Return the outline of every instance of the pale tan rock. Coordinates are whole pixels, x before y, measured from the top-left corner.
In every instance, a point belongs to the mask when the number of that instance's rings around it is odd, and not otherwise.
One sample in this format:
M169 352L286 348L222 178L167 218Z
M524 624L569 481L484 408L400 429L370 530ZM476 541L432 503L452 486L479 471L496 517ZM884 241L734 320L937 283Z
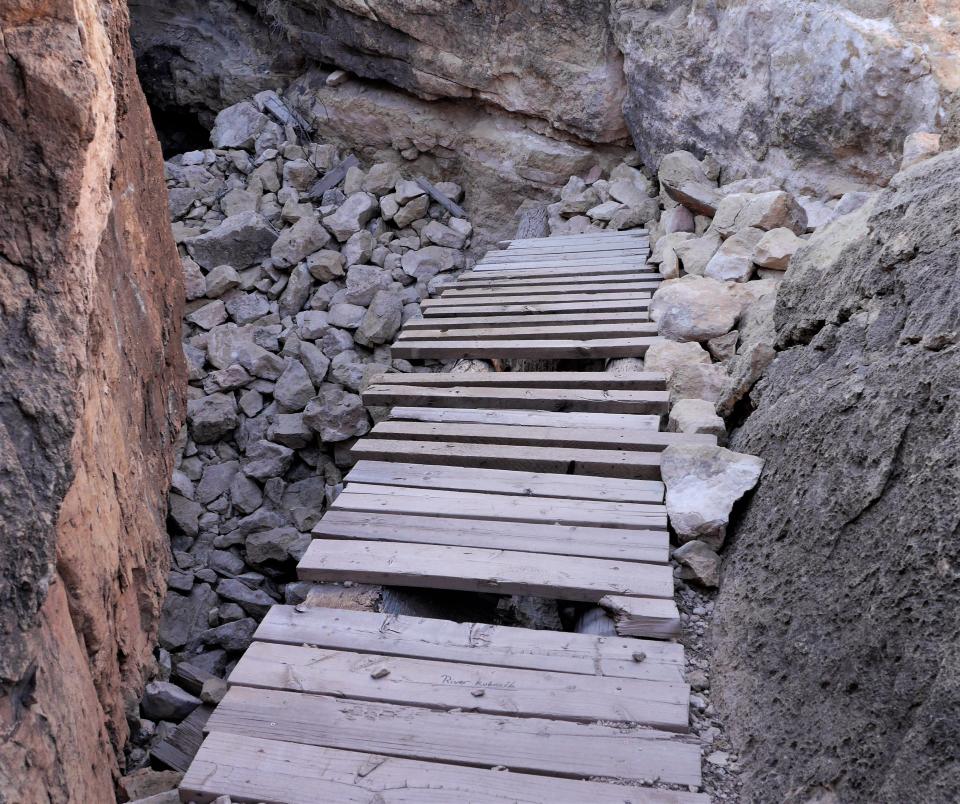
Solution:
M807 224L806 213L794 197L789 193L782 191L771 191L758 194L736 193L727 196L720 202L713 220L713 227L724 237L728 237L747 227L753 227L767 231L775 228L786 227L798 234L805 233Z
M707 341L706 346L708 351L714 359L721 362L729 359L734 356L739 338L739 330L734 330L722 336Z
M678 365L671 374L667 384L671 403L684 399L701 399L715 405L720 399L728 378L726 366L717 363L703 364L691 364Z
M683 270L689 274L703 275L707 265L719 248L723 240L716 231L707 231L702 236L689 238L677 243L673 247L682 264Z
M676 280L664 281L651 300L650 313L651 319L657 322L659 333L669 339L680 341L705 341L727 333L734 327L743 305L742 301L730 292L726 283L711 278L688 275Z
M679 342L663 339L652 344L648 349L644 357L644 366L647 371L663 372L669 378L675 369L683 365L694 364L710 364L711 360L708 352L698 343L694 341L686 342Z
M672 247L666 246L663 250L659 270L662 277L666 279L675 279L680 277L680 265L679 260L675 251Z
M789 229L781 227L766 232L760 239L756 246L753 256L754 263L760 267L782 271L786 271L789 264L790 259L803 242L796 234Z
M901 171L906 169L939 153L941 145L941 138L939 134L925 131L916 131L906 137L903 148L903 155L900 166Z
M699 540L692 540L675 549L672 554L673 558L681 565L680 578L686 580L693 580L707 587L716 588L720 582L720 556L705 543Z
M665 233L668 234L679 232L693 233L695 229L695 223L693 214L684 206L678 206L666 211L661 215L661 222Z
M760 229L749 227L740 230L725 240L708 263L704 271L704 276L726 281L745 282L749 280L754 271L753 254L763 234Z
M733 452L722 447L705 445L671 445L661 455L661 474L666 487L666 504L669 521L682 544L696 539L715 549L723 545L730 513L735 502L756 485L763 467L763 461L757 457Z
M658 265L662 262L664 253L667 248L675 248L678 244L683 242L692 238L692 234L685 232L675 232L670 234L665 234L658 239L652 249L648 262Z
M696 398L683 398L676 401L671 407L668 419L667 430L671 432L677 432L716 435L722 443L726 435L726 429L723 419L716 413L714 404L707 400Z

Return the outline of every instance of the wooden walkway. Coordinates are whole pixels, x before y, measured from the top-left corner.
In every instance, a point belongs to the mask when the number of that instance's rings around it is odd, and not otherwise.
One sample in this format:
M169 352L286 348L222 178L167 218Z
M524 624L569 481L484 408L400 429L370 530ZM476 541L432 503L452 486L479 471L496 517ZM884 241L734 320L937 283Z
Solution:
M326 608L274 605L229 678L230 689L205 726L209 734L180 786L183 801L207 802L226 793L236 801L292 802L624 802L706 804L707 796L686 791L701 784L699 746L687 733L689 689L683 680L683 648L667 640L679 631L658 457L669 443L715 442L714 437L660 432L668 400L663 375L641 372L617 376L593 371L385 374L364 393L364 403L390 411L352 450L357 460L342 492L321 520L297 571L301 579L538 596L601 604L617 614L618 637L606 637ZM658 280L644 266L648 248L645 234L613 233L510 242L488 256L404 327L392 352L401 358L586 359L642 355L656 337L646 307Z

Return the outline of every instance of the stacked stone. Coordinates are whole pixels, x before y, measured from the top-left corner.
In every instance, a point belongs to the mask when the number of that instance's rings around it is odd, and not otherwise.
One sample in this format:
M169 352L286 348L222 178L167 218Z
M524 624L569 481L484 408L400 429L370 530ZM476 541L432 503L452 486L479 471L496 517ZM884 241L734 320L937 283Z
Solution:
M258 621L274 602L300 603L307 585L295 582L294 566L310 542L310 530L338 492L352 442L371 428L371 417L359 394L372 376L391 370L426 370L391 358L389 345L404 320L420 316L419 301L435 292L462 270L473 227L466 219L454 218L391 163L349 167L341 182L317 195L311 189L342 160L331 145L309 143L269 113L283 106L271 91L221 111L211 134L213 148L173 157L166 166L173 230L181 251L187 299L183 342L189 369L188 422L168 504L174 563L159 630L160 676L147 690L135 732L143 739L131 757L132 767L147 761L146 749L200 701L167 681L179 661L222 678L249 643ZM461 187L448 181L435 187L454 202L462 199Z

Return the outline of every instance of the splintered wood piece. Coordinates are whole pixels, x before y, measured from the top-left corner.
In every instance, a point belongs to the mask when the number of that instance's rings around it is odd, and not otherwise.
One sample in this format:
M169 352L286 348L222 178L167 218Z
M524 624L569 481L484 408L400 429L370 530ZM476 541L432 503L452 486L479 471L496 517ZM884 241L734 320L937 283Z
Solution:
M415 587L542 596L566 600L596 602L606 595L673 598L673 576L669 565L660 565L487 549L400 543L314 539L298 566L299 578L309 581L345 581Z
M717 436L708 434L668 433L656 431L629 429L622 430L606 429L571 429L515 425L411 422L390 420L380 422L372 429L372 437L433 441L526 445L548 447L570 447L590 449L607 449L661 451L674 444L690 444L717 445Z
M664 731L532 718L514 718L474 713L447 712L382 703L338 699L326 696L236 686L230 690L209 723L209 730L339 749L373 751L380 754L465 766L486 767L501 766L512 771L575 778L604 777L634 780L653 779L675 784L700 785L699 747L688 737Z
M638 503L662 503L664 498L664 485L657 481L627 480L584 476L568 476L542 473L382 462L361 460L352 468L345 478L347 483L355 482L391 486L410 486L467 491L483 493L593 500L601 500Z
M657 415L580 412L564 412L479 408L465 408L398 406L391 408L388 418L392 420L408 420L430 422L454 422L526 425L563 428L587 427L595 429L630 429L659 430L661 416Z
M370 385L402 385L436 387L497 387L554 388L616 390L663 390L666 386L666 375L660 372L634 372L617 375L606 372L521 372L459 373L454 372L440 373L387 373L373 376Z
M255 639L262 641L386 655L589 675L645 679L655 681L682 682L684 668L683 647L674 643L523 628L341 609L275 605L257 628ZM638 651L643 651L647 659L638 663L632 657Z
M253 642L230 674L230 685L284 690L446 710L458 708L493 714L526 717L544 717L581 722L605 721L635 723L678 732L688 729L689 687L684 683L582 675L342 651L275 643ZM474 700L471 691L482 688L487 694L480 700ZM371 675L378 670L388 670L386 674Z
M668 563L669 547L666 531L560 525L541 523L495 521L466 518L426 516L344 510L329 510L312 531L317 538L355 539L366 541L420 543L453 546L513 550L567 556L577 556L649 563Z
M606 391L594 389L561 389L495 388L467 385L448 388L426 388L395 385L376 385L368 388L362 395L365 404L383 406L399 404L416 405L434 405L463 408L501 406L506 408L548 411L659 414L666 414L669 396L666 391L640 391L626 390Z
M585 500L562 501L555 498L520 495L499 495L495 501L486 493L399 486L383 486L353 482L332 503L332 510L373 512L500 521L529 522L614 528L666 530L666 508L657 503L614 502Z
M432 183L423 176L419 176L415 181L431 198L455 217L460 218L467 218L467 212L447 196L436 188Z
M673 600L658 600L610 595L600 600L600 605L609 611L614 619L617 633L623 636L631 636L668 639L679 636L681 629L679 613Z

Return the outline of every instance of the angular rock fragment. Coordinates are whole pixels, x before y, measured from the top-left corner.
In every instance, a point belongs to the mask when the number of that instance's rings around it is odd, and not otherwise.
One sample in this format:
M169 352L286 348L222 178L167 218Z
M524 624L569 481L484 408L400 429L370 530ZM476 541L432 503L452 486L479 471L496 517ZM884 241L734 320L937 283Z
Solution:
M658 324L658 332L665 337L679 341L705 341L725 334L733 328L741 311L741 303L728 291L725 283L711 278L689 275L676 280L665 281L652 297L649 317Z
M720 581L720 556L705 543L699 540L692 540L673 550L673 557L681 566L680 577L685 580L693 580L707 587L716 588Z
M279 236L276 231L260 213L250 211L239 213L225 219L219 226L207 233L185 240L184 244L192 257L204 268L211 269L218 265L229 264L238 269L243 269L268 257L272 246Z

